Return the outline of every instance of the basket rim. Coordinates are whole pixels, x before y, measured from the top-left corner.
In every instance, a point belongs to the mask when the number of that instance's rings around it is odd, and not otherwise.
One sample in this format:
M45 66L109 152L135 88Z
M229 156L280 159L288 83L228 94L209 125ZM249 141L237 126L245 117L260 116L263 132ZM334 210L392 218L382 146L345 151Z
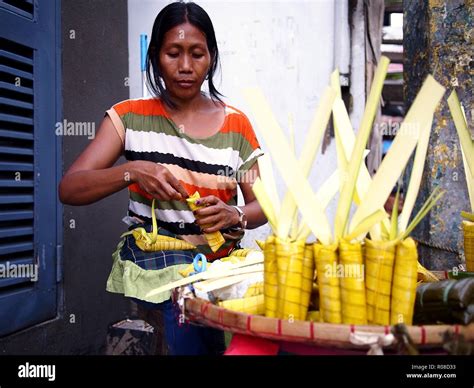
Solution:
M305 321L291 321L232 311L216 305L206 300L195 297L185 298L185 315L189 320L212 327L231 332L281 341L299 342L308 344L358 349L368 349L371 345L357 345L351 342L351 336L355 334L372 334L382 336L390 334L393 326L337 324ZM423 347L438 347L443 345L443 333L462 334L467 341L474 342L474 323L467 325L456 324L452 325L419 325L405 326L414 344Z

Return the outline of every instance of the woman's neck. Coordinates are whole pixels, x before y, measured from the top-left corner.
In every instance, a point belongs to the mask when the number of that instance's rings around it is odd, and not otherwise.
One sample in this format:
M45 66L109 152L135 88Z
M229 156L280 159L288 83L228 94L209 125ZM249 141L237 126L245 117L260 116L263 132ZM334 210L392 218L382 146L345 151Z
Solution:
M170 97L172 102L174 103L176 107L169 109L173 112L185 113L188 112L197 112L205 110L209 108L209 100L204 95L200 94L195 97L191 99L187 100L183 100Z

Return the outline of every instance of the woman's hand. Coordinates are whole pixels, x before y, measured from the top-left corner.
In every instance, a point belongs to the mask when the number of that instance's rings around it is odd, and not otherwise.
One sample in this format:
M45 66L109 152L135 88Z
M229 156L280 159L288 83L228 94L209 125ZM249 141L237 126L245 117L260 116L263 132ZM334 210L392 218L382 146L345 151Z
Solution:
M212 195L200 198L196 204L200 206L205 206L204 208L194 211L194 214L196 218L196 223L202 228L204 233L212 233L236 225L239 221L239 212L233 207L224 203L224 202L215 196Z
M179 201L188 198L189 195L181 184L166 167L156 163L147 161L135 161L132 171L131 176L132 181L138 183L141 188L155 198L164 201L177 200Z

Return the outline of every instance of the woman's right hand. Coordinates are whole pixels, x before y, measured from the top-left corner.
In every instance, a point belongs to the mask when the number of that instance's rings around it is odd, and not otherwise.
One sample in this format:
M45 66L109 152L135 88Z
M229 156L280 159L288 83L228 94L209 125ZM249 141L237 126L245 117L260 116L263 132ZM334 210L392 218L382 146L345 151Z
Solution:
M155 198L164 201L176 200L180 201L189 197L188 193L178 180L167 168L160 164L148 161L133 161L134 165L132 170L131 177L132 181L138 184L145 191Z

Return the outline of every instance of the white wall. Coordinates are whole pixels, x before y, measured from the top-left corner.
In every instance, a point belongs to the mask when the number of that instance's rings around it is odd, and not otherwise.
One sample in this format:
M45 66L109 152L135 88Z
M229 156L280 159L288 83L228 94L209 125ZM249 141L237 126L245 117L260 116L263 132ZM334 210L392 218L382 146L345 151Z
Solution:
M266 95L281 126L286 130L289 112L294 116L297 150L301 150L308 127L323 91L329 81L329 77L334 68L335 2L331 0L295 1L197 1L208 12L213 22L221 55L222 72L218 75L217 82L218 90L226 96L225 101L242 110L252 119L252 113L245 104L240 91L244 86L260 86ZM170 1L129 0L130 87L130 98L141 97L139 37L140 33L146 33L150 36L153 23L158 11ZM316 189L336 168L336 157L333 141L325 154L319 153L310 176L311 185ZM269 232L268 226L249 233L246 239L247 245L255 238L264 238ZM278 175L277 182L281 197L285 194L286 187ZM334 202L328 209L328 214L331 218L335 211ZM260 137L261 145L266 149L264 142ZM346 23L345 18L338 23ZM222 76L221 83L218 76Z

